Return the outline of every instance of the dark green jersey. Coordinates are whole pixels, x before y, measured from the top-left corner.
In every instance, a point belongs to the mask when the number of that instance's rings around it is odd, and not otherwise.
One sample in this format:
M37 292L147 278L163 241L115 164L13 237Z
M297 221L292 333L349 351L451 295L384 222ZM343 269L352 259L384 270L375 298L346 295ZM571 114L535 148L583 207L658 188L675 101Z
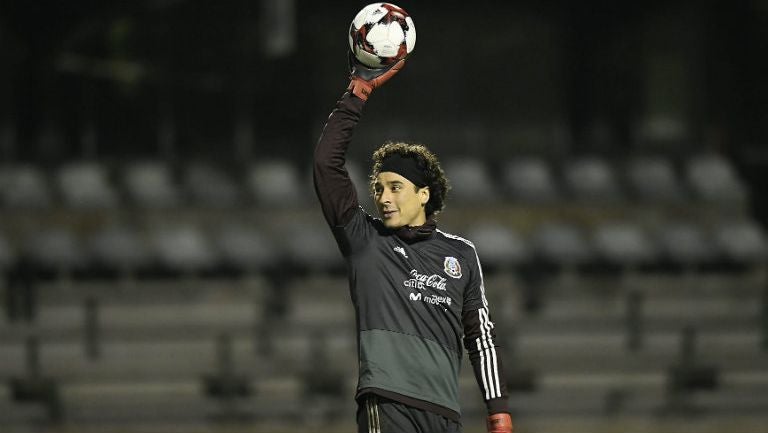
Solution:
M359 207L354 188L344 168L345 154L364 104L358 99L346 94L331 115L315 152L315 185L324 213L348 265L350 292L355 310L358 334L359 366L358 394L373 392L458 419L459 415L458 377L463 346L468 350L483 396L491 412L506 411L506 390L500 356L488 310L481 266L474 245L465 239L437 230L434 224L418 228L393 231Z

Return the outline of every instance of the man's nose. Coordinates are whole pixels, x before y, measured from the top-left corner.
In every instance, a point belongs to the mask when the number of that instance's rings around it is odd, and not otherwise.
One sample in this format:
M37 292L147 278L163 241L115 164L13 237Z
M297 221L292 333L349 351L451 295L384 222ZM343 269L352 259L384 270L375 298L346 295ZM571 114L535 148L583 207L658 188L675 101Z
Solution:
M378 202L381 203L389 203L390 201L390 194L385 190L380 193Z

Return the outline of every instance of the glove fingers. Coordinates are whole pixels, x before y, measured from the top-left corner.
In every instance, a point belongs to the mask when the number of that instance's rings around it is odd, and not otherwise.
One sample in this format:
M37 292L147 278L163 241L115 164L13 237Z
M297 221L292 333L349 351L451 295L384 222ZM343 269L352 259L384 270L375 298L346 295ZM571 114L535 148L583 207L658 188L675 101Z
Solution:
M371 81L374 88L376 88L382 85L390 79L396 74L404 67L405 63L405 59L402 59L392 65L384 72L378 77Z
M363 64L357 60L350 50L348 53L348 66L349 64L350 75L358 77L366 81L371 81L387 73L404 61L404 59L381 68L371 68ZM402 65L398 67L402 69Z
M350 84L348 88L353 94L363 100L367 100L371 92L385 83L401 70L404 66L406 59L402 59L384 68L375 69L369 68L362 64L355 58L351 52L348 52L348 62L350 69Z

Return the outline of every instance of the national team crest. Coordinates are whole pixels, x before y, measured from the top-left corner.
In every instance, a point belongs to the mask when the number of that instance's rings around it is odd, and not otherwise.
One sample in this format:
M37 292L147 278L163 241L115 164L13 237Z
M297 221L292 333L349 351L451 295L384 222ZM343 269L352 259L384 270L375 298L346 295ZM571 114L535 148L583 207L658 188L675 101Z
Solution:
M461 268L459 261L454 257L445 257L444 265L444 269L447 275L453 278L459 279L462 275Z

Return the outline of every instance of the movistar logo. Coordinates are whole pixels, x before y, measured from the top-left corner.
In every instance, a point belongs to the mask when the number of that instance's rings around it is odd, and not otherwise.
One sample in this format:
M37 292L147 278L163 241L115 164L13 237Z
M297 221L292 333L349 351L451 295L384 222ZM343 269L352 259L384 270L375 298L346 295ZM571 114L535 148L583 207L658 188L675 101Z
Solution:
M446 304L447 306L451 306L452 302L451 298L447 296L439 296L435 294L428 295L424 296L420 293L410 293L408 298L412 301L422 301L429 304L435 305Z

